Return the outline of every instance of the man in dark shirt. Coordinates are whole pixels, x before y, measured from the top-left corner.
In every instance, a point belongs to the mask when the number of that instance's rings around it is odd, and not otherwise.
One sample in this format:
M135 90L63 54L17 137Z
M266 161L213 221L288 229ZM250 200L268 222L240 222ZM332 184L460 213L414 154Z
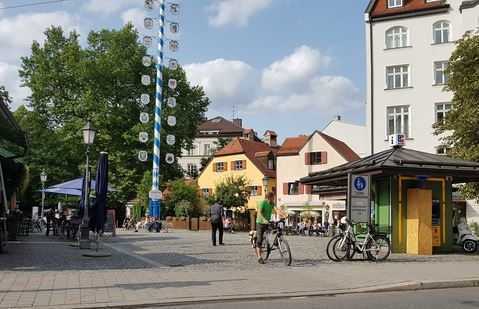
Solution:
M213 246L216 246L216 233L218 229L219 231L219 243L220 245L224 245L223 240L223 216L224 210L221 201L217 200L210 208L209 213L212 230L212 242Z

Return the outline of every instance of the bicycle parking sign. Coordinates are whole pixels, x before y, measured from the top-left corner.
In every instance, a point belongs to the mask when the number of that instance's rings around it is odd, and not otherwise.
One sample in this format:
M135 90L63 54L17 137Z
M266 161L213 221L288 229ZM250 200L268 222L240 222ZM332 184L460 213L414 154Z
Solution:
M348 185L348 216L352 221L357 222L369 222L370 210L370 175L350 175Z

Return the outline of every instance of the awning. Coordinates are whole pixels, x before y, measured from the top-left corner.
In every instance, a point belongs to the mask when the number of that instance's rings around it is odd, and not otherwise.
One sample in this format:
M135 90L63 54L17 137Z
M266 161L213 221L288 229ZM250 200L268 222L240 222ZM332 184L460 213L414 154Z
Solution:
M0 157L7 158L14 158L23 156L25 154L27 147L27 143L24 132L22 131L20 127L15 120L13 115L8 108L4 102L0 100Z
M344 186L349 173L356 174L385 175L405 175L435 177L450 177L453 183L458 183L479 182L479 163L463 160L451 158L447 156L432 154L404 148L392 148L382 152L320 172L312 173L308 176L301 179L300 182L304 184L311 184L323 186L330 189L337 187Z

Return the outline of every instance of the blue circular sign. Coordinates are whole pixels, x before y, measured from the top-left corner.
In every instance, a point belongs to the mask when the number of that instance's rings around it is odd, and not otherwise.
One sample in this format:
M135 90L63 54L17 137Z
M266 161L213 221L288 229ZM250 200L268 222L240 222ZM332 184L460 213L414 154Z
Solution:
M356 177L354 182L354 186L357 191L363 191L366 187L366 181L364 177Z

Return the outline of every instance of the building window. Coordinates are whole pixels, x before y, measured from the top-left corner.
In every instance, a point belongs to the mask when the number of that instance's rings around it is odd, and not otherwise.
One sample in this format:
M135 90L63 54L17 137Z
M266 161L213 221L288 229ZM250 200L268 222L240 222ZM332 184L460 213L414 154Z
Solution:
M390 66L386 68L386 85L387 89L393 89L404 88L409 87L409 65L400 65L398 66Z
M441 61L437 62L434 62L434 81L436 85L441 85L446 84L448 80L448 75L447 77L446 70L448 65L448 61Z
M226 171L226 163L224 162L218 162L214 163L214 171L217 172L222 172Z
M195 150L197 147L197 145L193 144L189 150L188 151L188 156L194 156L195 154Z
M241 170L245 169L245 161L243 160L239 160L237 161L233 161L233 169L236 170Z
M451 110L452 104L450 103L438 103L435 105L435 109L436 121L437 123L445 121L447 113Z
M403 6L403 0L388 0L388 8L392 8L401 7Z
M261 186L251 186L249 187L250 195L251 196L258 196L262 195L261 188L262 190Z
M450 150L451 150L449 147L445 146L438 146L436 149L436 153L440 155L448 155L450 154Z
M433 40L435 44L447 43L450 39L450 23L446 21L440 21L433 24Z
M405 27L397 26L399 27L394 27L386 31L386 48L388 49L399 48L408 46L408 32L406 28Z
M208 198L210 195L210 189L206 188L202 188L204 189L201 189L202 195L204 198Z
M400 134L404 134L406 138L409 137L409 129L410 123L409 106L398 106L394 107L387 107L387 135Z
M197 165L192 163L188 163L187 166L187 174L192 177L196 177L198 174L198 169Z
M322 163L322 159L321 152L314 152L310 153L310 159L311 165L317 165Z
M268 162L268 169L273 170L275 169L274 161L273 159L269 159Z
M297 182L291 182L293 183L288 183L288 195L298 195L299 193L299 183Z
M212 153L212 149L210 144L204 144L204 155L207 156L211 155Z

